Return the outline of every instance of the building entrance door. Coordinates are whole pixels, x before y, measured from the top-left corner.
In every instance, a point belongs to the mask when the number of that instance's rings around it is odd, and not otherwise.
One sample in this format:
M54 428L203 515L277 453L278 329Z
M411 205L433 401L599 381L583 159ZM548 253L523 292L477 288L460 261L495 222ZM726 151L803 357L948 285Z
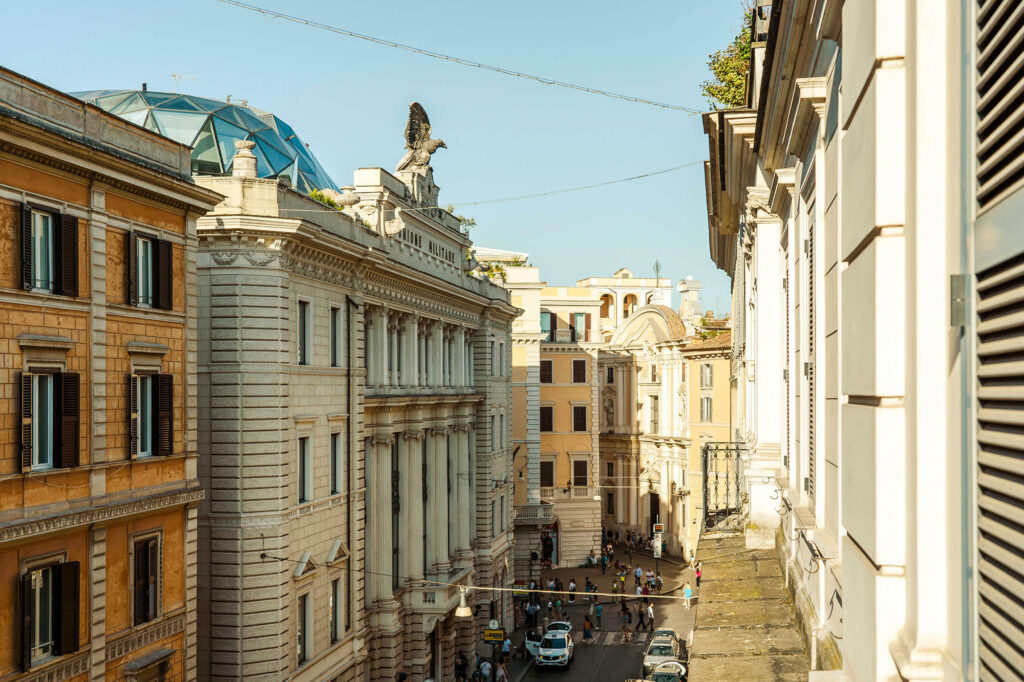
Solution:
M660 496L656 493L649 493L650 515L650 522L647 528L642 531L643 536L645 537L653 533L652 524L660 522Z

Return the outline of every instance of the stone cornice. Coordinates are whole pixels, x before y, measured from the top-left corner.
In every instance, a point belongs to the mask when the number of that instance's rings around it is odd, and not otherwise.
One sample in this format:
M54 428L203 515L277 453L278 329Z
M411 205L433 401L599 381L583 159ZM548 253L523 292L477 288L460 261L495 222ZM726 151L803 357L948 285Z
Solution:
M70 658L49 664L44 664L41 669L35 670L24 676L18 677L19 682L51 682L55 680L65 680L74 678L89 671L90 652L86 650Z
M201 501L205 495L201 488L188 488L173 492L154 495L122 503L102 505L80 511L65 512L35 519L23 519L6 523L0 526L0 543L37 536L81 526L102 523L115 519L167 508Z

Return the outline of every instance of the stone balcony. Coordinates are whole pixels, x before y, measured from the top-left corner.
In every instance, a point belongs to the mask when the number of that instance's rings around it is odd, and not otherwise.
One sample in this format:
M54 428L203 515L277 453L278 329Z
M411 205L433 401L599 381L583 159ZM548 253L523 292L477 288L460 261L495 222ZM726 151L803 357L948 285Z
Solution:
M514 523L517 525L531 525L544 526L549 525L554 521L553 506L549 503L542 502L538 504L532 504L518 505L514 506Z

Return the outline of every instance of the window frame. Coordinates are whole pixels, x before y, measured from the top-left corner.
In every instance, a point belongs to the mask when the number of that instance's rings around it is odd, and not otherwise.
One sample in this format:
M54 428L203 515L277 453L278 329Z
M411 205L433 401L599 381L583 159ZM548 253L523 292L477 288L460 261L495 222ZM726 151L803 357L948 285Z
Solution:
M342 485L344 481L344 452L345 448L342 447L342 432L339 431L330 433L330 469L331 495L343 494L346 486Z
M544 433L554 433L554 405L541 405L539 408L539 432ZM544 416L546 412L549 414L548 427L550 428L545 429L545 420Z
M309 366L312 360L311 335L313 321L312 310L312 302L307 298L301 297L297 299L296 312L296 343L297 347L296 364L304 366Z
M153 434L155 429L155 412L153 408L153 393L154 389L153 374L137 374L138 413L138 444L136 454L137 458L146 458L154 456L153 448L154 444ZM148 449L143 449L144 442L148 444Z
M49 581L48 589L49 601L47 608L49 638L47 643L48 649L46 653L40 654L35 653L40 646L38 639L41 622L39 597L35 588L35 579L30 576L29 580L33 583L32 608L32 621L33 627L30 636L30 664L32 668L58 657L60 620L59 611L59 597L57 584L59 580L59 571L54 571L64 560L50 560L45 563L39 564L25 570L22 575L33 575L44 571L48 571Z
M58 449L53 446L57 436L57 410L54 375L49 373L33 373L31 377L32 387L32 432L31 471L44 471L57 468L55 457ZM44 424L40 423L40 384L46 382L48 398L48 422ZM40 445L40 436L45 430L47 449L47 462L41 464L39 455Z
M608 366L606 369L606 383L610 385L615 384L614 378L615 370L614 366Z
M552 384L554 376L553 373L553 360L549 359L541 359L539 367L539 383L544 384ZM545 374L545 367L547 368L547 372ZM545 375L547 379L545 382Z
M146 234L135 234L135 256L136 306L146 308L155 308L157 277L155 262L156 258L156 239ZM148 291L148 297L143 296L143 281ZM143 251L148 251L146 263L143 260Z
M587 366L588 362L587 359L581 358L572 358L572 383L577 384L583 384L587 383ZM577 379L577 368L582 365L579 376L582 378Z
M587 405L572 405L572 429L574 433L586 432L589 431L589 410ZM581 414L580 410L582 410L583 418L583 428L579 428L578 419L578 415Z
M702 396L700 406L701 413L700 415L702 423L713 423L713 407L712 398L709 396Z
M312 606L309 598L312 593L311 589L296 596L296 636L297 667L302 667L311 661L314 656L313 627Z
M58 261L57 257L58 247L57 234L59 213L31 205L28 210L30 211L32 251L32 256L30 264L31 291L42 293L58 293ZM50 277L48 286L40 286L37 265L40 261L38 254L40 245L45 245L48 256L47 261ZM49 222L48 233L44 239L37 235L37 216L47 218Z
M131 607L130 616L132 627L136 628L158 620L163 616L162 600L163 592L163 539L161 530L151 530L131 535L129 545L129 587L131 598ZM136 590L136 556L140 543L152 543L155 548L157 558L155 564L156 571L154 578L152 601L152 615L141 621L136 621L136 601L138 597Z
M297 444L297 504L303 504L313 500L313 469L311 435L303 435L298 437Z
M614 491L605 491L605 516L614 516L616 512L615 509L615 495Z
M650 395L648 404L649 414L649 425L651 434L656 434L660 433L660 400L658 395Z
M342 637L340 624L341 620L341 594L342 586L341 584L344 579L341 575L336 575L331 578L329 585L328 622L330 640L331 646L341 641Z
M538 473L539 487L555 487L556 473L556 463L554 459L542 459L539 463ZM549 485L545 485L544 476L544 471L545 465L549 465L551 476Z
M540 316L540 325L541 331L545 336L544 342L550 342L554 341L554 335L557 328L555 320L557 319L555 313L548 311L541 311ZM545 321L547 321L546 329L545 326Z
M570 478L574 488L582 488L589 487L590 483L590 460L589 455L578 457L571 459ZM584 483L578 483L577 465L583 465L584 477Z
M341 324L341 306L331 306L329 314L330 332L330 365L333 367L339 367L341 363Z

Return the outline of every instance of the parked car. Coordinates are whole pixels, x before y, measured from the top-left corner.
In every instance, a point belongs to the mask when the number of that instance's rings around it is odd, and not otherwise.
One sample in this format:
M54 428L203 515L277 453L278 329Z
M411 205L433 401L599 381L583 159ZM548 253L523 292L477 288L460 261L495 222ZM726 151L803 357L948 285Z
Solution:
M554 632L548 631L542 639L535 658L535 665L540 666L569 667L573 659L574 653L574 647L571 635L567 632Z
M649 682L683 682L688 678L686 677L687 671L686 666L680 661L667 661L656 665L648 678Z
M554 621L549 624L546 629L546 632L552 632L571 633L572 629L572 623L568 621Z
M536 658L542 640L542 636L539 631L528 630L525 635L524 644L529 655L532 657Z
M660 637L667 637L677 641L678 643L679 639L677 632L673 629L669 628L660 628L653 631L652 635L652 639L656 639Z
M646 676L659 664L677 659L679 652L679 645L677 640L667 637L658 637L651 640L647 650L643 659L643 675Z

